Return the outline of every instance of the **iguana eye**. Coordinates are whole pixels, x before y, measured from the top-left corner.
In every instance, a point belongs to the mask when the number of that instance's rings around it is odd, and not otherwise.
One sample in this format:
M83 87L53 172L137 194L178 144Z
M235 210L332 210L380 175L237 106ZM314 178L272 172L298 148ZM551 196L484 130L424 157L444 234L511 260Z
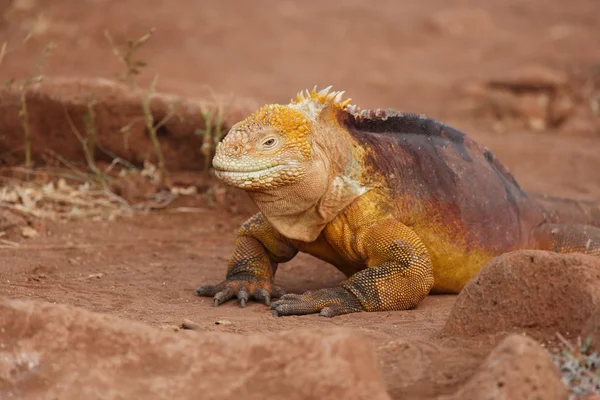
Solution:
M266 147L272 147L276 142L277 141L273 138L269 138L263 142L263 146Z

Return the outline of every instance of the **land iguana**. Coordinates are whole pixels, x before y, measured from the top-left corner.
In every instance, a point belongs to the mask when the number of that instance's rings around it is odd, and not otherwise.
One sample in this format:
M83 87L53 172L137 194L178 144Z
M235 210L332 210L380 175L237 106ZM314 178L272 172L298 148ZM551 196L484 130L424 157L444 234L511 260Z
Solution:
M597 204L527 193L491 152L460 131L430 118L392 110L361 110L342 98L343 92L315 89L299 93L288 105L268 104L235 125L217 146L213 164L216 176L226 184L246 191L260 211L243 224L238 233L225 281L216 285L204 285L197 289L197 295L214 297L215 307L235 297L243 308L249 299L264 302L279 316L317 313L328 317L352 312L402 310L413 308L430 293L457 293L489 259L502 253L520 249L540 249L563 253L578 252L600 256L600 208ZM286 294L273 283L277 265L291 260L300 250L332 264L348 277L339 286L298 294Z

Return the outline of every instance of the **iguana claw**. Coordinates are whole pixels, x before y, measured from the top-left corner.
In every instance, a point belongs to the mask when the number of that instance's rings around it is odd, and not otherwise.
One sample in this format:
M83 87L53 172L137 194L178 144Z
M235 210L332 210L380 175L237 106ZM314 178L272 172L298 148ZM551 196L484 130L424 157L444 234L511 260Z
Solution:
M300 315L318 313L322 316L331 317L338 315L356 312L364 310L361 304L355 296L347 290L341 287L335 288L328 288L302 294L287 294L281 297L281 299L271 304L271 308L275 316L296 315Z
M216 307L226 302L235 297L238 299L241 307L245 307L250 298L263 303L267 306L271 304L271 297L282 297L285 293L281 288L266 282L259 281L253 282L246 280L233 280L228 280L216 285L203 285L196 290L196 295L206 297L213 297L213 306Z

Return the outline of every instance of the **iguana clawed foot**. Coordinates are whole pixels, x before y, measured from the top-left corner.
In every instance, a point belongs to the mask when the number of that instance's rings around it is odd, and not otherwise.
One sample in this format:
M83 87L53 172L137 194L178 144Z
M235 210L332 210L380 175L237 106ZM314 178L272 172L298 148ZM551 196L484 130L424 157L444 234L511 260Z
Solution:
M363 307L356 297L349 291L341 287L335 288L328 288L302 294L287 294L281 297L281 299L271 304L271 308L276 316L295 315L300 315L318 313L322 316L329 317L355 312L364 311Z
M271 298L284 296L285 292L280 288L272 284L266 280L259 280L254 277L252 279L236 278L235 276L216 285L203 285L196 290L196 294L199 296L213 297L215 307L224 303L235 297L239 300L240 306L244 307L249 299L253 299L270 306Z

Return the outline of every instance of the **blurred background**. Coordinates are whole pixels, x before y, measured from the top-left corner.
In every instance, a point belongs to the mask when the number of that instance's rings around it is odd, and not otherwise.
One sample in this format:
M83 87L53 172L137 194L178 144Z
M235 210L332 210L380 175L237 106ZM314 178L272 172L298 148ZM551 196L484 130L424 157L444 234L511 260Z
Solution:
M220 93L230 93L255 99L259 102L284 102L302 88L331 85L344 91L363 107L393 107L439 115L446 113L459 101L457 90L516 74L523 68L535 66L540 74L560 75L574 68L591 68L600 62L600 3L596 0L508 0L500 1L478 0L383 0L376 3L354 0L343 1L234 0L1 0L0 41L8 41L8 50L0 70L2 78L19 78L33 67L34 59L49 41L57 46L43 67L47 75L112 77L123 68L113 55L105 34L107 29L117 45L139 38L154 27L155 34L139 51L139 58L147 62L141 81L148 83L156 72L161 75L159 90L194 96L207 84Z
M237 1L209 0L0 0L0 46L4 46L0 63L0 81L29 77L46 45L54 46L42 62L45 79L56 77L117 79L126 69L122 60L129 42L133 43L152 32L134 52L139 85L146 88L158 73L157 91L199 98L209 92L232 96L256 105L287 101L301 89L331 85L337 90L344 90L362 108L394 108L429 115L462 128L499 153L503 161L533 189L564 194L570 191L554 190L555 185L540 185L538 176L559 175L567 162L583 187L576 187L577 194L588 195L598 186L588 164L580 164L578 158L592 159L600 135L600 2L596 0L496 0L383 0L376 3L354 0L341 2L269 0ZM550 151L554 152L561 161L549 162ZM565 185L572 185L572 176L564 176ZM562 155L565 147L577 148ZM120 49L120 58L115 56L113 49Z

